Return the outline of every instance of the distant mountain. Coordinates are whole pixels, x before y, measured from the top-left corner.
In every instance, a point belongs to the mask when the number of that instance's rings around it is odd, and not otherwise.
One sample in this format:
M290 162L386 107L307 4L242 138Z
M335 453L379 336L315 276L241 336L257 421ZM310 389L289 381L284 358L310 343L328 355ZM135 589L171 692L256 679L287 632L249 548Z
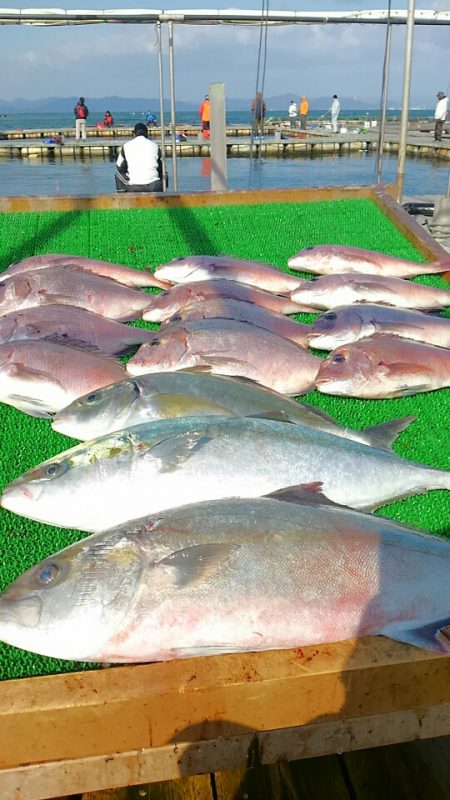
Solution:
M19 98L12 100L6 100L0 99L0 113L24 112L35 113L54 113L71 112L79 97L72 96L67 98L51 97L34 100ZM108 96L109 97L93 98L86 97L86 103L90 111L104 113L108 108L111 112L126 111L142 111L151 110L158 113L160 103L159 98ZM379 105L379 99L367 99L344 97L340 97L341 110L356 110L377 109ZM294 98L298 103L299 98L296 92L273 96L267 96L265 99L269 115L271 110L277 111L288 108L290 101ZM251 98L227 98L226 103L227 110L232 111L249 110L251 103ZM331 104L331 96L309 98L310 110L321 110L328 109ZM201 97L196 101L176 101L176 111L197 111L199 104L203 98ZM389 100L389 107L400 108L401 102ZM422 98L414 101L416 107L426 107ZM164 108L168 111L170 107L169 100L165 99Z

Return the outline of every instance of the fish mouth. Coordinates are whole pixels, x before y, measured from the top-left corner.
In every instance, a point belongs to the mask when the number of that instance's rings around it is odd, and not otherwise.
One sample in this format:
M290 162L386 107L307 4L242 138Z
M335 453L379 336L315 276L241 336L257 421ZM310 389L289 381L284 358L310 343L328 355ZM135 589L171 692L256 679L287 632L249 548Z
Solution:
M34 482L24 482L19 479L17 482L14 482L4 488L3 493L0 497L0 506L15 512L15 507L21 500L25 500L34 502L38 500L42 492L42 486Z
M13 596L19 593L12 589L0 597L0 629L4 626L13 625L28 628L34 628L39 624L42 608L42 601L36 595L23 597L23 598Z

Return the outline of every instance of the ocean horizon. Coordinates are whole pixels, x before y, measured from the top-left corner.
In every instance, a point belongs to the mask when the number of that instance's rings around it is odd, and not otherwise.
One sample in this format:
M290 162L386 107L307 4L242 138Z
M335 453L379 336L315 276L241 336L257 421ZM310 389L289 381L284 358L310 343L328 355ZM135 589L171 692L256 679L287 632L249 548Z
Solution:
M70 128L75 125L73 110L71 109L66 112L51 113L33 112L13 112L0 115L0 131L25 130L34 130L38 129L55 130ZM155 114L159 123L159 108L149 108L133 111L113 111L114 123L119 126L132 126L146 117L149 111ZM362 123L366 120L380 120L380 109L368 109L364 110L358 109L347 109L340 112L340 120L358 120ZM176 126L181 128L185 125L199 125L199 117L197 111L178 111L176 115ZM228 125L251 124L251 115L250 111L229 111L226 115L226 121ZM409 116L411 120L430 119L434 118L434 109L411 109ZM266 119L288 119L287 109L272 109L268 108ZM96 123L102 121L106 107L103 112L90 112L88 120L88 127L95 127ZM322 117L329 116L328 109L310 111L308 115L309 122L317 121ZM387 112L387 120L394 121L400 119L401 109L389 108ZM170 112L165 112L165 125L170 123Z

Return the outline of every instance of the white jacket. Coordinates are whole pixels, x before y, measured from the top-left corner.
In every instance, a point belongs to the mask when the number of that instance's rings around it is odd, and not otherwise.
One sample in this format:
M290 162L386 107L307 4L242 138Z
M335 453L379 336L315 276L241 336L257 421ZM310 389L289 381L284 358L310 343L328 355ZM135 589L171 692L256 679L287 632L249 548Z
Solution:
M124 144L123 149L123 154L120 152L116 162L117 168L123 167L125 160L127 164L127 176L131 185L147 185L161 178L161 156L159 147L155 142L142 135L139 135Z
M329 110L333 116L338 116L340 112L340 103L339 101L336 97L332 102L331 106Z
M289 117L296 117L298 113L298 108L296 103L294 102L290 104L289 107L288 111Z
M436 106L434 118L437 120L445 121L447 113L448 107L448 97L444 97L438 101Z

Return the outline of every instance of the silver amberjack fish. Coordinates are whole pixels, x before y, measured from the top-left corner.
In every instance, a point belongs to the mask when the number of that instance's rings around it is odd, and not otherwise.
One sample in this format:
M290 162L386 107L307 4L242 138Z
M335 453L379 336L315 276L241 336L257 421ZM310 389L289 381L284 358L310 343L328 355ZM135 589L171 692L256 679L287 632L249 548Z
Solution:
M0 504L5 508L32 519L60 526L95 532L167 508L194 502L227 497L257 497L289 486L320 481L323 485L323 493L332 500L359 509L372 509L394 500L433 489L450 489L450 473L401 458L391 452L375 448L319 430L263 419L202 416L157 421L135 426L76 446L35 467L4 488Z
M314 645L369 635L382 635L444 654L450 654L450 611L447 587L450 581L450 542L407 528L389 520L334 506L297 504L270 498L217 500L164 511L90 536L43 560L20 576L0 597L0 639L15 646L57 658L102 662L146 662L230 652L256 651Z

